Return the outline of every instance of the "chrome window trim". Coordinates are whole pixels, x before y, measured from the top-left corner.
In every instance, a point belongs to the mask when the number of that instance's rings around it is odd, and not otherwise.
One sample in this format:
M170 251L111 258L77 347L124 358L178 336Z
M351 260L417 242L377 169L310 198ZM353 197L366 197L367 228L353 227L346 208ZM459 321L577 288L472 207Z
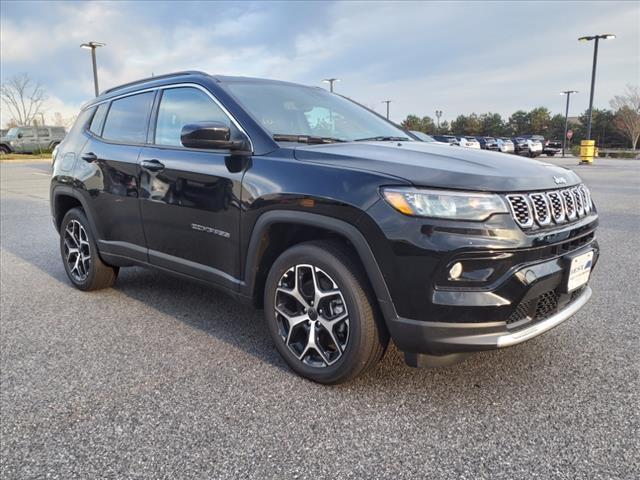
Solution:
M242 132L249 140L252 154L255 151L253 142L251 138L245 130L237 120L221 102L206 88L200 84L188 82L182 82L180 83L170 84L153 87L145 88L129 92L105 99L91 104L84 109L96 107L104 103L111 102L130 96L150 92L165 90L175 88L191 87L200 90L210 97L216 104L229 118L236 128ZM146 143L144 144L131 144L134 145L155 145L155 143Z

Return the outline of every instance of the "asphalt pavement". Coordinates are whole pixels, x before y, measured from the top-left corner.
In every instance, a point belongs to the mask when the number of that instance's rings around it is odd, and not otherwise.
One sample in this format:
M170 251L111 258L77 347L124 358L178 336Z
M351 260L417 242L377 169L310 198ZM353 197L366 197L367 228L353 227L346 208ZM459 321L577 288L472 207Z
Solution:
M514 348L478 354L453 368L417 370L405 366L401 354L392 346L378 368L351 383L332 387L320 386L294 375L279 357L268 336L260 313L204 286L138 268L123 269L114 288L85 294L72 288L64 273L48 203L48 163L1 163L0 378L0 477L4 479L180 478L297 478L640 479L640 161L601 160L591 167L575 167L575 160L552 160L576 169L590 188L602 218L598 236L603 254L591 280L594 296L582 312L550 332Z

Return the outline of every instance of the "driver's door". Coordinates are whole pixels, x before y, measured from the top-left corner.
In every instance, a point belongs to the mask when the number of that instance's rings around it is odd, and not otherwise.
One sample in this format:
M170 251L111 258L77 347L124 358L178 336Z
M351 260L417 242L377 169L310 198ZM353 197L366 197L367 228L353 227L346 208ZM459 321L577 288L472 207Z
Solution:
M230 162L228 151L187 149L181 145L180 136L183 125L216 120L234 128L232 122L210 95L195 87L164 88L158 104L156 119L151 132L151 145L143 147L140 157L141 214L148 248L149 261L153 264L195 277L231 287L239 276L238 257L240 209L240 189L243 172Z

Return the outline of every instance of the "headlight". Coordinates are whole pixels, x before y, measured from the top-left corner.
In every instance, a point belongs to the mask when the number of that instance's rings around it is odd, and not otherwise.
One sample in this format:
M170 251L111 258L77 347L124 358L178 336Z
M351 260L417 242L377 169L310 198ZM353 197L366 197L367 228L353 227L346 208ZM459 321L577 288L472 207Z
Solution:
M382 195L388 203L400 212L412 216L481 221L486 219L494 213L508 213L507 207L500 196L493 194L436 190L429 190L400 187L382 188Z

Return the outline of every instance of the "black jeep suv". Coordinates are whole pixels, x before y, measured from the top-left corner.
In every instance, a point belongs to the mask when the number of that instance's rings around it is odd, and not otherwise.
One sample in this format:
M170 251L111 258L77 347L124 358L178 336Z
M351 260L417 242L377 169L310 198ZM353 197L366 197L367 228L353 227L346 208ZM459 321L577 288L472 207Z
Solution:
M139 265L204 282L264 309L268 330L283 359L299 374L322 383L335 383L352 378L380 361L391 337L412 366L448 364L471 352L515 345L545 332L575 314L592 295L587 283L599 251L595 238L597 215L588 190L573 171L525 158L505 157L497 153L415 141L400 129L360 105L324 90L282 82L184 72L143 80L108 90L84 106L75 124L57 151L51 185L51 205L54 223L59 232L62 260L70 281L79 289L90 290L112 286L121 267Z

